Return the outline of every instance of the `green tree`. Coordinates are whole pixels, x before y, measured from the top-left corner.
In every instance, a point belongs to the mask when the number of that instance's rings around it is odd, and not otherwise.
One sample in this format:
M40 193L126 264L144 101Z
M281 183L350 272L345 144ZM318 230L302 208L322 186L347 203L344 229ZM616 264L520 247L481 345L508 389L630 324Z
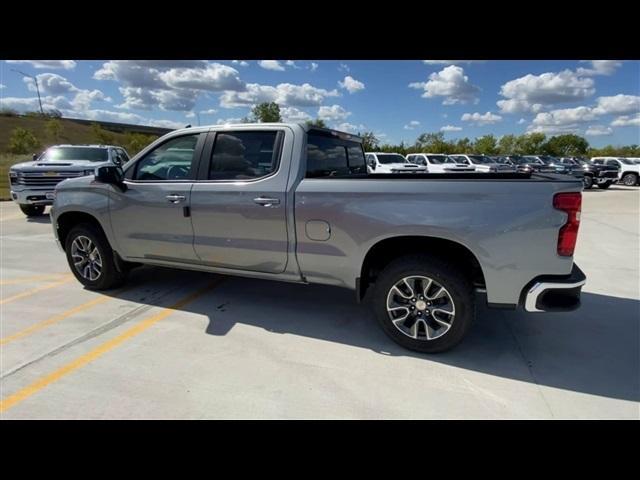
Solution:
M114 138L113 134L109 132L96 123L91 123L92 134L96 142L102 144L110 144L114 142Z
M510 135L505 135L500 138L498 142L498 153L505 155L510 155L515 153L517 137L512 134L508 134Z
M488 155L493 155L497 153L497 141L494 135L491 134L476 138L474 145L474 151L481 154Z
M544 152L550 155L557 156L580 156L585 155L589 147L588 141L582 137L572 134L565 134L552 137L542 146Z
M453 150L451 153L458 153L462 154L467 153L473 153L473 142L469 138L465 137L454 142L452 146Z
M365 151L371 151L376 150L379 146L379 140L372 131L368 131L370 132L365 132L361 134L359 132L358 134L363 140L363 147Z
M59 141L63 128L61 122L56 118L52 118L47 120L45 124L45 129L49 137L53 139L56 143Z
M455 147L444 139L444 132L438 132L436 133L422 133L416 140L415 145L419 151L430 153L445 153L443 154L453 153Z
M156 139L157 137L153 135L148 135L137 133L128 132L125 136L125 147L127 151L131 156L136 154Z
M282 122L282 116L281 118L280 108L277 103L273 102L265 102L257 104L253 109L251 113L256 120L261 123L272 122Z
M544 133L540 133L536 132L519 136L516 140L516 152L513 153L525 155L529 154L534 155L543 152L543 146L546 140L546 136Z
M308 120L304 123L309 127L328 128L324 120L320 118L317 118L313 120Z
M9 153L22 154L33 153L40 145L40 143L33 133L29 130L18 127L13 130L9 139L8 146Z

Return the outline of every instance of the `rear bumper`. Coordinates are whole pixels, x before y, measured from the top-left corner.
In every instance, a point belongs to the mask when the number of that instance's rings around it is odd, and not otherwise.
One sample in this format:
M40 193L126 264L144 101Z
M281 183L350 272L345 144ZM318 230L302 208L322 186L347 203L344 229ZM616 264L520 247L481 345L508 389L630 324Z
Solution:
M566 276L541 276L536 278L525 287L522 296L522 303L525 310L529 312L543 312L548 311L552 312L569 311L576 310L580 305L580 298L582 286L586 283L586 276L578 266L574 264L571 274Z

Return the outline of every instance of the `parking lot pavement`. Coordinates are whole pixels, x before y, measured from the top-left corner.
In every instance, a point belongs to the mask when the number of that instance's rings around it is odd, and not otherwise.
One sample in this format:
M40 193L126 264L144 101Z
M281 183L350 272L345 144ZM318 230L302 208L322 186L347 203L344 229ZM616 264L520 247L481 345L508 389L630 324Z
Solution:
M393 344L379 329L365 307L355 303L352 292L329 287L296 285L147 267L134 270L125 288L104 294L85 290L71 277L63 254L55 246L48 217L26 219L13 203L0 203L1 414L3 419L68 418L546 418L640 418L640 189L615 186L606 191L596 189L585 192L576 261L588 276L581 309L568 314L529 314L480 308L477 320L466 340L455 350L439 355L417 355Z

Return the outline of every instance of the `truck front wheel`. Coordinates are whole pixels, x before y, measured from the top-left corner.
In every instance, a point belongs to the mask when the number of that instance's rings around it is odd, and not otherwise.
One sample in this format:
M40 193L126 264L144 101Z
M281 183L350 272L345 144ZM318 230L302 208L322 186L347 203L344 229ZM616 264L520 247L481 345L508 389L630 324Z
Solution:
M598 184L598 188L603 189L607 189L611 186L612 182L606 182Z
M593 185L593 178L589 175L585 175L583 178L583 186L585 190L591 189Z
M460 342L467 332L475 316L475 306L471 281L454 265L429 255L409 255L391 262L380 274L375 282L372 299L375 316L386 334L403 347L425 353L441 352L452 348Z
M100 229L93 225L87 223L74 226L65 239L65 251L70 269L77 279L87 288L93 290L104 290L120 286L126 278L126 273L117 270L114 258L114 253L109 244L107 239Z
M46 206L42 205L20 204L19 206L21 210L27 217L31 217L38 216L42 215Z

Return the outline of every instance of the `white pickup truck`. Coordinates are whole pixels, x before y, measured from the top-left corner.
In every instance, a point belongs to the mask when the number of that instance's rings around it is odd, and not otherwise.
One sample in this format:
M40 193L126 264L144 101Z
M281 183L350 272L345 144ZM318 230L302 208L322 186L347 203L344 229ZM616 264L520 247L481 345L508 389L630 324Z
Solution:
M397 153L367 152L366 154L367 169L368 173L382 174L395 173L425 173L427 169L424 167L411 163L409 163L405 157Z
M418 165L427 166L427 173L448 173L473 172L476 170L476 166L463 163L457 163L454 159L447 155L443 154L420 153L418 154L411 154L407 155L407 159L410 163L414 163Z
M593 157L590 162L597 165L619 166L619 171L618 178L625 186L633 186L639 184L640 176L640 164L636 163L633 159L617 157Z
M449 156L457 163L474 166L476 172L490 173L503 172L513 172L517 170L513 165L496 163L493 159L485 155L465 154L455 154Z

